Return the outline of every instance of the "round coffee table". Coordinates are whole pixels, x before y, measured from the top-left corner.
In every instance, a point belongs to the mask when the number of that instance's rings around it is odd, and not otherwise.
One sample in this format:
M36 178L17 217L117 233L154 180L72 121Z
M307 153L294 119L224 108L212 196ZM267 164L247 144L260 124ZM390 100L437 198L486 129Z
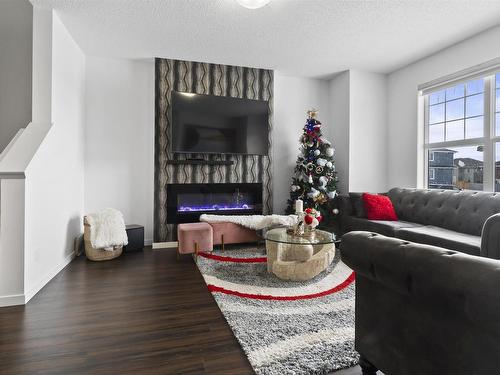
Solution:
M274 274L279 278L285 280L301 281L311 279L326 269L334 259L336 238L334 234L321 230L316 230L308 234L302 236L298 236L287 233L287 228L275 228L266 232L265 236L267 257L267 271Z

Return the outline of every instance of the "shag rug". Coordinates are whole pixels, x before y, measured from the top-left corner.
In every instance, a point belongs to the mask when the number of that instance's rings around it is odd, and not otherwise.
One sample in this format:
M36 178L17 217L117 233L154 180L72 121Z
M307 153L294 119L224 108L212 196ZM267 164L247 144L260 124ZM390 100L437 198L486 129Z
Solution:
M354 348L354 272L341 262L338 251L329 269L307 282L284 281L267 272L265 249L240 247L223 251L217 250L211 253L201 253L198 259L198 266L219 307L257 374L324 374L356 365L359 358Z

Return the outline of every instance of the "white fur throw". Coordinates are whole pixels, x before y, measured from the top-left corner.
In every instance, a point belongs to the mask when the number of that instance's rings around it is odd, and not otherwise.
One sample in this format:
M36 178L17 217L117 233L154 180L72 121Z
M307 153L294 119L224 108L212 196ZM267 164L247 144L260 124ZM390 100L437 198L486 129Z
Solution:
M241 225L248 228L256 230L263 229L275 225L279 225L290 226L296 224L297 220L297 215L291 215L237 215L233 216L229 215L218 215L202 214L200 217L200 221L211 223L229 222Z
M99 212L87 215L86 219L91 228L90 233L90 240L93 247L98 249L113 250L114 246L128 245L128 238L126 233L124 220L121 212L111 208L106 208Z

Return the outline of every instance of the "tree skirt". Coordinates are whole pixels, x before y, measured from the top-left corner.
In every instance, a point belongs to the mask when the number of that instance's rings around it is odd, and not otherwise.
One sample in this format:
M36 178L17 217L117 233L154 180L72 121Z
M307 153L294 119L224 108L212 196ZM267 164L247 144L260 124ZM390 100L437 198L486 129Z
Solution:
M340 369L356 365L359 358L354 346L354 272L341 262L338 251L330 268L313 279L305 282L283 281L267 272L264 248L241 248L210 253L201 253L198 259L198 266L219 307L257 374L325 374Z

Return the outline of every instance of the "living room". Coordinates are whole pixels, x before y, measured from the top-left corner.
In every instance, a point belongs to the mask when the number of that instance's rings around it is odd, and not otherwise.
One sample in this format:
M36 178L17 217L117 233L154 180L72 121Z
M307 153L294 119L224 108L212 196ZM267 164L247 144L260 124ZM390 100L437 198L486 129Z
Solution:
M93 373L322 374L492 374L498 367L499 329L495 328L496 307L492 300L500 252L498 224L500 181L500 94L499 1L399 1L391 0L334 2L325 0L151 0L68 1L52 0L1 0L0 9L0 295L0 374Z

